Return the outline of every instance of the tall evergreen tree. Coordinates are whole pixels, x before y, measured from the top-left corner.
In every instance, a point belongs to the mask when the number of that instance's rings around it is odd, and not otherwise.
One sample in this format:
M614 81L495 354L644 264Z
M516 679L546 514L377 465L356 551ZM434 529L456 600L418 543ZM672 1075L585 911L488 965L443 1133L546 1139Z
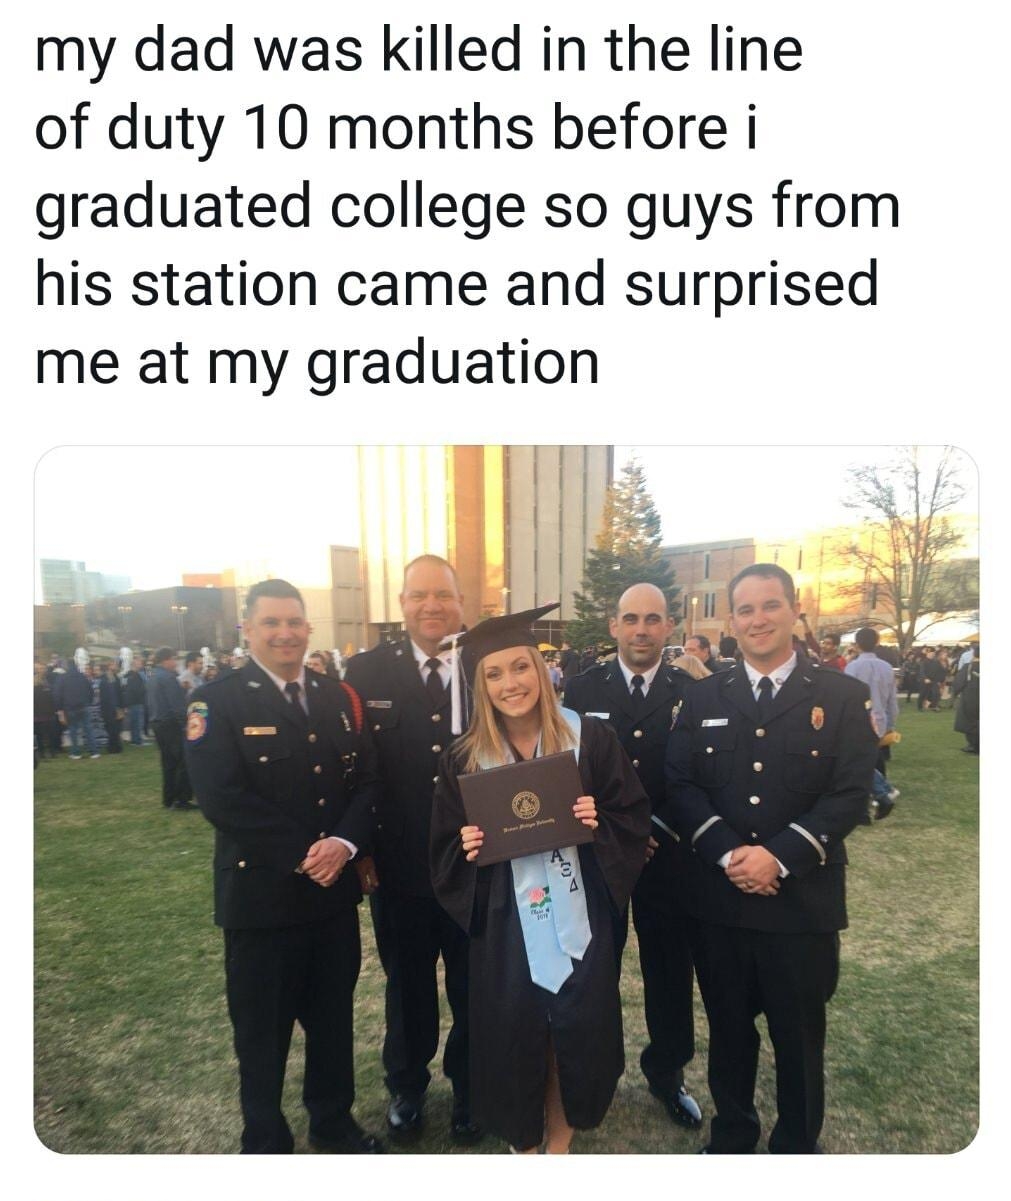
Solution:
M648 491L643 467L634 457L622 468L620 476L607 490L601 530L588 554L581 590L573 594L577 617L566 624L566 638L575 648L610 642L608 622L622 593L634 583L652 582L665 593L671 612L678 593L671 564L661 556L661 520Z

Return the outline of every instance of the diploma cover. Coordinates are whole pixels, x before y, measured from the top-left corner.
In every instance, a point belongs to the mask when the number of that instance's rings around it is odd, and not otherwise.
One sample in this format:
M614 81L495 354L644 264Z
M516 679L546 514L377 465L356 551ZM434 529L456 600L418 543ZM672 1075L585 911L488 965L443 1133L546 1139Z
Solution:
M573 750L535 758L474 773L461 775L458 779L468 823L480 827L485 837L476 862L483 866L531 854L594 841L594 832L573 815L572 808L579 796L583 795L583 786Z

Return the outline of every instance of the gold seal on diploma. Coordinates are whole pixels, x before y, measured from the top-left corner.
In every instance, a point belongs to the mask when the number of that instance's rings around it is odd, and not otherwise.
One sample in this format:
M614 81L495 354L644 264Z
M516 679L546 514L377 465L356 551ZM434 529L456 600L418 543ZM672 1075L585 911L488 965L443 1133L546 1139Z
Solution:
M521 820L530 820L537 816L541 807L539 798L535 793L528 791L521 791L514 796L511 805L513 813Z

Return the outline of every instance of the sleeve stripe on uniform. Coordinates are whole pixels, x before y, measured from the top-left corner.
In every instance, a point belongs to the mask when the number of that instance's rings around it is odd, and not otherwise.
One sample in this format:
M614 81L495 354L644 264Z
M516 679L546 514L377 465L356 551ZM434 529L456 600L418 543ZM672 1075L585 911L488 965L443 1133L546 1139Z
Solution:
M798 824L790 822L789 827L803 836L814 848L817 852L823 864L826 860L826 855L824 849L815 837L807 830Z
M714 815L699 827L692 836L692 845L694 846L698 839L716 822L723 820L719 815Z
M680 841L679 837L675 831L655 814L653 814L651 821L677 841Z

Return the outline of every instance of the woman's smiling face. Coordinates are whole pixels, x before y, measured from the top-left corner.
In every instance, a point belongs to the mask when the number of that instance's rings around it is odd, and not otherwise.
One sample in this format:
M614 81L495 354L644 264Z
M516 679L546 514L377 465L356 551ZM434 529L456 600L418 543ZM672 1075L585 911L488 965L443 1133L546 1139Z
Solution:
M531 656L536 652L531 647L515 647L492 653L482 658L480 666L490 701L497 711L507 718L523 718L537 707L540 699L540 680Z

